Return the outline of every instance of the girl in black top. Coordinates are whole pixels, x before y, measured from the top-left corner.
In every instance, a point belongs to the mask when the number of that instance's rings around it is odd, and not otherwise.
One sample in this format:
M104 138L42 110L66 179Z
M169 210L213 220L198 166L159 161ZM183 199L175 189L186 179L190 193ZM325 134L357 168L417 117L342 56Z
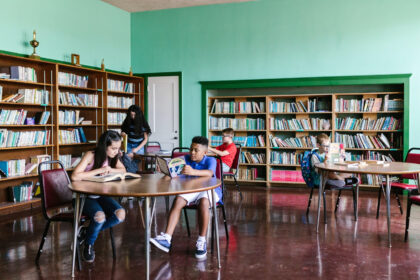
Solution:
M134 154L144 154L144 148L148 140L148 136L152 133L149 125L145 119L142 111L139 106L135 105L131 105L127 111L127 115L123 123L121 128L122 132L122 136L126 135L128 136L127 151L127 155L132 158Z

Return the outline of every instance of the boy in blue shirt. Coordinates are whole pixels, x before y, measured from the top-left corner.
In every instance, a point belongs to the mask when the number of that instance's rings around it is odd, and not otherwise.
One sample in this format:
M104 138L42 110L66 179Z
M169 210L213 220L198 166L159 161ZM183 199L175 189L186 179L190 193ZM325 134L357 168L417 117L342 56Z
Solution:
M209 218L209 208L212 203L212 196L210 192L205 191L201 192L188 194L178 195L175 199L169 214L168 223L165 232L164 232L149 241L158 248L165 252L169 252L171 245L171 241L174 230L179 220L182 209L187 205L193 204L197 204L199 216L198 222L199 226L199 236L196 245L195 257L199 259L205 258L207 253L206 244L206 237ZM190 147L190 154L185 156L186 165L182 171L182 174L192 176L204 176L213 177L216 173L217 162L215 158L206 156L206 153L208 149L208 138L197 136L192 139L192 143ZM215 190L215 198L217 202L222 198L222 192L220 187Z

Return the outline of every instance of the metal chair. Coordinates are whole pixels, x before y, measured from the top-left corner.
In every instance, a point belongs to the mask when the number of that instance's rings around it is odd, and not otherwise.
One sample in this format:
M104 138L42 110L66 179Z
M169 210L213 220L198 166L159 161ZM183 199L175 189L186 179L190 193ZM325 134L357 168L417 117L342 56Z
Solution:
M177 147L173 149L171 154L171 158L174 158L187 155L189 152L190 148L186 147Z
M418 189L416 185L409 184L402 181L405 179L415 179L416 174L406 174L400 176L400 180L397 182L391 182L391 192L395 193L396 198L401 215L403 215L403 211L399 197L399 194L403 194L404 190L408 192L408 198L413 194L418 194ZM405 160L405 162L412 163L420 164L420 148L411 148L407 153ZM381 192L385 192L385 183L381 182L378 194L377 214L376 216L377 220L379 217L381 198ZM419 153L415 153L416 150ZM407 203L409 204L409 198ZM407 209L409 205L407 204Z
M63 164L59 161L55 160L53 161L47 161L43 162L38 165L38 170L40 186L42 206L42 212L47 221L47 222L35 261L37 266L39 263L39 259L41 255L44 243L49 230L50 223L55 222L66 222L74 224L74 214L73 210L62 212L57 210L72 206L72 193L68 187L71 182L65 169ZM113 258L116 259L114 238L112 228L110 228L111 243L113 254ZM79 270L81 270L81 263L79 243L76 243L76 254L78 261ZM57 164L61 167L57 169L42 170L44 165L54 165ZM82 215L81 219L81 223L85 222L87 218L86 216Z
M145 170L141 172L144 174L149 173L147 174L151 174L154 173L156 169L156 158L155 156L151 157L144 156L145 160ZM155 153L161 151L161 146L159 142L155 141L149 141L146 146L145 149L145 153Z
M235 184L235 185L238 190L238 192L239 190L241 201L243 197L241 191L236 177L237 177L239 169L239 158L241 154L241 148L242 148L240 144L236 144L237 150L232 166L229 172L225 172L224 171L223 176L228 177L233 177Z

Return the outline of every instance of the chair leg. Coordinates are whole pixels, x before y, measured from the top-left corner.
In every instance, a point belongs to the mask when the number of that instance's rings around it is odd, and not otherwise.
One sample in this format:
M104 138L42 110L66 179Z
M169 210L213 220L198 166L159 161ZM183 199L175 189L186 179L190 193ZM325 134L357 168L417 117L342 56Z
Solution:
M378 193L378 199L377 208L377 212L376 219L380 218L379 217L380 208L381 198L382 188L383 190L382 184L379 188Z
M334 213L336 213L340 202L341 194L341 190L339 190L338 193L336 204L335 208Z
M80 248L80 244L81 243L77 242L76 247L76 256L78 263L78 268L80 272L82 269L82 257Z
M357 221L357 198L358 200L357 194L355 189L353 187L352 191L353 197L353 206L355 221Z
M226 240L229 241L229 235L227 223L226 217L226 213L225 210L224 205L221 205L222 212L224 221L225 230L226 236Z
M109 230L111 241L112 250L113 254L113 258L115 261L116 257L116 253L115 244L113 230L111 226L109 229Z
M45 243L46 237L48 233L50 224L50 220L48 220L46 226L44 230L43 237L42 237L38 252L35 261L36 265L40 264L39 263L39 259L41 255L44 243Z
M327 220L326 209L326 194L324 190L323 194L323 198L324 210L324 223L327 224Z
M396 195L396 199L398 204L398 206L400 210L401 215L403 215L403 211L399 197L398 193L394 194Z
M165 196L166 211L167 215L169 212L169 196Z
M215 228L215 224L214 217L212 217L211 220L211 251L212 255L214 251L214 244Z
M236 186L240 194L241 201L243 198L242 194L240 188L240 187L237 181L236 176L233 176Z
M404 240L406 243L408 236L409 222L411 210L412 201L411 203L410 197L408 197L407 206L406 220L405 235Z
M309 198L306 212L306 216L308 216L310 207L313 194L313 192L314 188L311 188L310 194Z
M187 230L188 236L189 238L191 235L190 230L188 217L187 212L187 211L185 208L183 209L186 223Z

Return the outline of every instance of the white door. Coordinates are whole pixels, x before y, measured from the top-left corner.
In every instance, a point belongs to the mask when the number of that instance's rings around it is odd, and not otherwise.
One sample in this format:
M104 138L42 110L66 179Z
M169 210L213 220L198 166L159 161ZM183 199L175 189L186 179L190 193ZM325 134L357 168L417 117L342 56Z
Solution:
M178 76L162 76L158 77L148 77L148 120L152 133L149 141L159 141L163 150L171 150L175 147L179 147L179 85Z

